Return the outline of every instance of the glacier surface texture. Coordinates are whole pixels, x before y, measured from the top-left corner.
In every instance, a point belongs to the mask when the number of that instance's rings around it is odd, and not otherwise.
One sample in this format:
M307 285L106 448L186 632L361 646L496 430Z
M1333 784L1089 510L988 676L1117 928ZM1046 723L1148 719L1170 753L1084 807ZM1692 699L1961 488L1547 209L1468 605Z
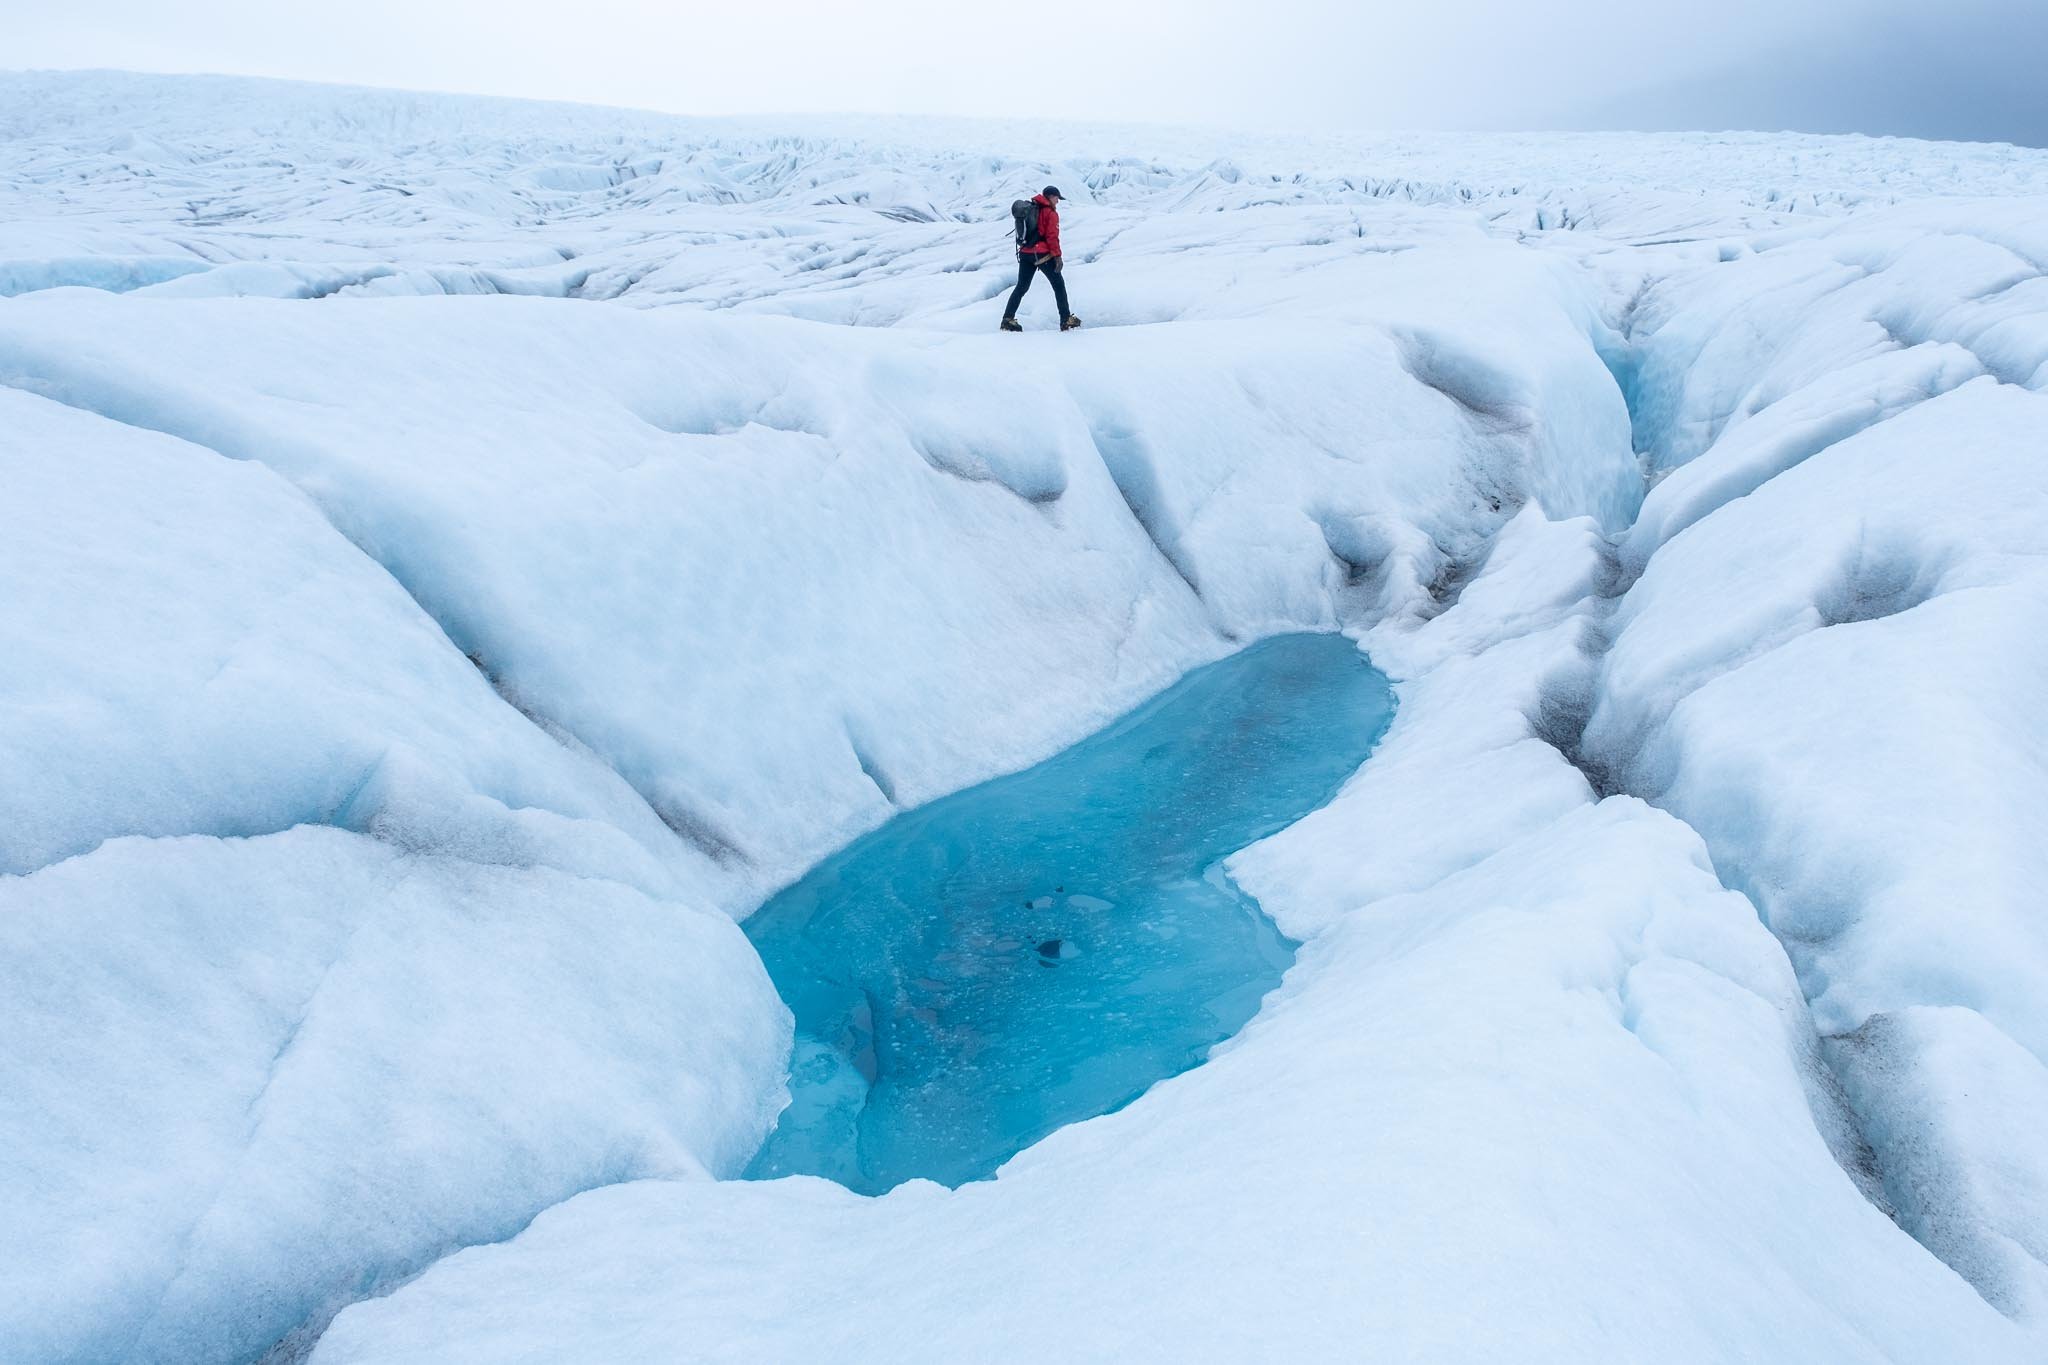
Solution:
M2000 146L1755 134L1287 138L896 120L722 121L219 78L0 74L0 1361L1233 1360L1266 1359L2040 1362L2048 1349L2048 154ZM741 1180L790 1104L800 1031L747 932L755 910L890 821L1064 753L1203 666L1304 633L1370 658L1394 709L1368 759L1384 696L1319 692L1303 705L1330 770L1276 821L1253 820L1193 869L1272 943L1190 945L1236 962L1246 991L1189 1049L1000 1163L865 1194L814 1174ZM1078 332L1058 334L1042 289L1002 336L1010 199L1058 182ZM1088 979L1085 921L1118 897L1054 878L1050 961L1016 964L1050 983ZM887 977L869 1016L957 1024L930 974Z

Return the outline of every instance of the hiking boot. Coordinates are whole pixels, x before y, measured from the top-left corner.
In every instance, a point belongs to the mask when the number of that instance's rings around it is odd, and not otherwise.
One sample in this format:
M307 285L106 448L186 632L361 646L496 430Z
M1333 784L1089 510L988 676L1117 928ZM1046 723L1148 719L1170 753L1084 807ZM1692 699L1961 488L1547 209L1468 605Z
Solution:
M1005 316L1000 322L1000 330L1007 332L1020 332L1024 330L1015 317Z
M1063 319L1060 330L1065 331L1077 329L1083 324L1077 316L1069 315Z

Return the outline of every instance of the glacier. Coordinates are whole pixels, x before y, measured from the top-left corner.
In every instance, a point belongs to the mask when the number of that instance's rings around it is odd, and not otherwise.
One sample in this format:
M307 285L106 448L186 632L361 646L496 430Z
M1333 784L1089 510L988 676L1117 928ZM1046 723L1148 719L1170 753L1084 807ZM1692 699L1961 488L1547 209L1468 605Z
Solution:
M1241 1359L1255 1358L2029 1361L2048 1353L2048 857L2035 830L2048 792L2048 153L2001 146L1782 134L1314 137L888 119L725 120L208 77L0 73L0 1186L0 1360ZM1328 803L1222 864L1301 951L1244 1030L1118 1111L1063 1127L957 1190L915 1179L873 1198L814 1177L738 1180L787 1103L793 1024L741 925L767 898L893 815L1058 754L1202 665L1297 631L1343 633L1395 684L1392 728ZM1052 333L1049 298L1027 299L1024 337L997 336L1010 197L1061 183L1079 333Z

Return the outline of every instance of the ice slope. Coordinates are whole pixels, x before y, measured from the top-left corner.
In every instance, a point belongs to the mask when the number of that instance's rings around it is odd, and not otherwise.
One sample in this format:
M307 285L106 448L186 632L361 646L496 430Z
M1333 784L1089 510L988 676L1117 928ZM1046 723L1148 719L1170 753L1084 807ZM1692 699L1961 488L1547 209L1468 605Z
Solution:
M296 489L267 469L6 387L0 398L11 528L0 549L10 608L0 615L0 752L6 755L0 896L0 1160L10 1213L0 1354L9 1359L190 1359L256 1353L308 1318L424 1264L439 1249L515 1231L532 1207L625 1175L738 1170L781 1101L775 1079L790 1028L753 951L727 916L672 898L685 865L668 830L609 768L549 737L499 698L391 577L342 537Z
M1655 137L1224 140L1179 133L929 124L747 126L508 102L108 74L0 76L0 454L16 533L0 541L0 931L7 934L0 1192L30 1230L0 1250L0 1340L24 1358L245 1358L333 1323L318 1358L1301 1356L2014 1360L2039 1356L2048 1178L2040 1021L2038 629L2047 153L1862 139ZM890 811L1042 757L1236 642L1299 627L1349 630L1402 686L1395 729L1334 803L1230 864L1305 950L1258 1020L1209 1064L1022 1153L993 1183L862 1200L817 1182L723 1183L779 1105L788 1023L730 918ZM982 336L1008 283L1000 206L1048 177L1067 187L1078 335Z
M2048 923L2040 912L2048 866L2035 831L2048 788L2048 746L2038 720L2048 660L2041 643L2048 618L2048 282L2048 217L2014 205L1895 213L1662 284L1637 315L1648 321L1638 402L1659 480L1620 551L1639 579L1619 602L1581 752L1617 785L1652 798L1701 831L1723 876L1749 894L1786 947L1900 1221L2014 1316L2038 1322L2048 1310L2048 1147L2034 1138L2048 1091Z
M304 495L260 463L231 461L182 440L116 423L11 387L0 390L0 426L7 430L9 498L20 512L0 548L0 571L14 605L0 620L0 649L11 662L0 735L18 770L38 777L0 790L0 870L20 874L91 850L113 835L261 836L304 823L334 823L416 846L463 841L472 857L499 862L553 861L657 891L678 877L669 834L610 769L552 740L503 702L392 577L337 532Z
M774 1081L789 1029L756 957L729 918L597 878L406 851L380 840L310 824L255 838L125 837L7 884L0 894L0 979L8 1004L0 1082L10 1229L0 1341L9 1360L191 1360L251 1357L349 1300L387 1286L450 1247L509 1236L536 1209L584 1188L637 1177L736 1173L780 1102Z
M901 332L492 300L365 300L326 310L267 300L178 302L64 291L18 299L0 318L0 377L77 408L278 471L412 597L507 698L605 763L695 848L696 883L742 906L884 815L1072 740L1236 639L1288 625L1334 626L1354 565L1376 564L1385 608L1420 609L1430 583L1476 553L1511 504L1625 516L1634 487L1620 402L1584 346L1521 359L1485 334L1519 310L1564 343L1574 336L1546 264L1499 251L1490 269L1463 253L1404 255L1402 294L1478 272L1489 289L1462 335L1263 319L1154 336L1118 328L1021 359L997 335L950 343ZM433 404L415 412L420 375L433 375ZM442 733L449 748L501 747Z

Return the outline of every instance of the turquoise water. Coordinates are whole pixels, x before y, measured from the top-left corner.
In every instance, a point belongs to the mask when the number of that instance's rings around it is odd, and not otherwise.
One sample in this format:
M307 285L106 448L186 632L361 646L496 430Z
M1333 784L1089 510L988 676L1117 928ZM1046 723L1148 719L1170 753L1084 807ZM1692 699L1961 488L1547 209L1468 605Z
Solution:
M1220 873L1219 860L1324 804L1366 757L1392 717L1389 685L1347 639L1329 634L1274 637L1193 673L1131 714L1041 764L909 811L835 855L761 908L745 925L797 1022L789 1107L747 1173L753 1179L806 1172L873 1194L919 1176L952 1185L987 1176L1007 1158L1059 1126L1120 1108L1157 1081L1191 1067L1247 1022L1293 958L1293 945Z

